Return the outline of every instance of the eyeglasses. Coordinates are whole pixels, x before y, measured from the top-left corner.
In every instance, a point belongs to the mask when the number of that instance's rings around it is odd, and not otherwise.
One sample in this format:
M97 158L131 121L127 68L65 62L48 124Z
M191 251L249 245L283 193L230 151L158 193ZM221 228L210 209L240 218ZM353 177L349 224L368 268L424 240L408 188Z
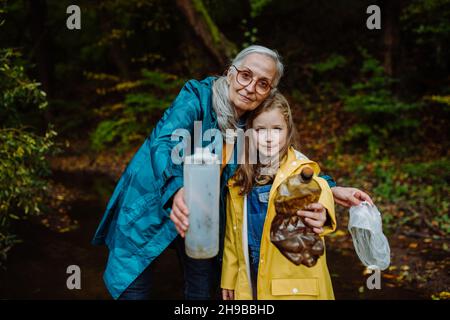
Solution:
M240 70L234 65L231 66L235 68L237 72L236 79L238 83L239 84L245 87L249 85L253 82L254 78L253 73L251 70L247 69L243 70ZM260 79L259 78L256 82L255 89L258 94L263 95L269 92L273 88L268 80L264 78Z

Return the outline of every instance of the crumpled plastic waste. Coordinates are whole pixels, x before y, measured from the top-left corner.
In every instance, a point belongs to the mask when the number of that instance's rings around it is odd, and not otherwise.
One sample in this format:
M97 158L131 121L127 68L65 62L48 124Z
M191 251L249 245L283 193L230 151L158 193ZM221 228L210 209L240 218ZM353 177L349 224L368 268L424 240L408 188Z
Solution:
M318 183L313 179L313 171L311 167L305 166L300 174L290 177L281 183L277 190L277 194L275 198L275 206L276 214L272 222L270 236L271 241L286 258L296 265L302 264L308 267L312 267L316 264L319 257L323 255L324 251L324 244L319 235L314 232L312 228L306 225L302 217L297 215L297 210L305 210L308 205L318 201L321 193L321 189Z

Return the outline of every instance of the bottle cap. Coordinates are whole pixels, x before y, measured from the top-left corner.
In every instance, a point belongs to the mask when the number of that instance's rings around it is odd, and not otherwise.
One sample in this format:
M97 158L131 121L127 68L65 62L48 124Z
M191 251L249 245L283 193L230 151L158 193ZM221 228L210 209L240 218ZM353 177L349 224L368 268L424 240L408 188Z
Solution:
M313 170L310 166L306 166L302 169L301 173L301 177L306 181L308 181L312 179L314 172Z

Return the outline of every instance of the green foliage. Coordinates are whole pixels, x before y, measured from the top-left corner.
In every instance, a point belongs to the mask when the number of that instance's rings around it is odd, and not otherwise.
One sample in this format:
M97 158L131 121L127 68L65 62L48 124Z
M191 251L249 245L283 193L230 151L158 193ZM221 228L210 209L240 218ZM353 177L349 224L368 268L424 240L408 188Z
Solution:
M129 143L133 141L133 137L129 135L136 128L135 122L129 119L120 119L118 120L107 120L100 122L96 129L93 133L91 139L92 146L96 150L100 150L104 148L109 144L118 140L120 144L124 145Z
M323 73L334 70L339 69L345 66L347 62L347 60L344 56L336 54L332 54L324 61L316 63L311 65L311 68L319 73Z
M266 6L272 2L272 0L250 0L251 12L251 17L254 18L258 16L259 16Z
M11 49L0 49L0 73L1 77L0 88L0 101L1 105L0 112L0 118L3 126L17 126L24 122L26 117L37 110L41 110L47 107L46 93L39 89L40 83L29 81L23 67L24 63L21 59L20 53Z
M450 160L446 158L442 158L426 162L416 163L407 163L402 166L402 170L409 176L417 180L421 181L425 181L430 184L445 185L450 179Z
M0 27L4 24L5 20L4 15L5 15L7 11L6 10L6 0L0 0Z
M347 142L358 141L360 145L367 145L369 157L372 158L379 157L383 151L391 144L393 139L400 134L406 134L413 135L415 129L419 123L413 116L413 112L421 106L416 103L406 103L401 101L393 95L390 89L394 81L385 74L384 70L379 61L372 57L365 50L361 50L364 58L358 82L354 83L351 88L351 92L343 98L345 106L344 110L352 114L356 119L356 123L348 130L345 141Z
M39 84L30 80L26 74L19 54L11 49L2 49L0 53L0 117L1 121L0 134L0 183L1 187L0 192L0 266L6 258L8 250L18 241L17 237L10 233L11 220L25 219L29 216L39 214L42 210L47 192L47 183L45 179L49 173L49 166L46 157L55 152L54 138L57 133L50 128L43 136L35 132L31 126L24 127L23 123L26 115L35 110L42 110L47 104L45 93L39 89Z
M306 64L305 67L305 78L302 82L302 89L311 93L316 100L324 100L329 102L340 99L340 95L344 95L347 91L347 86L345 83L345 76L347 73L347 69L349 68L347 58L339 54L333 53L324 59L314 63Z
M244 39L245 39L242 45L243 49L251 45L255 44L258 40L258 28L249 26L248 20L243 18L242 23L242 27L244 31Z
M446 107L450 107L450 95L444 95L446 96L440 95L434 95L429 98L430 101L445 105Z
M177 89L185 82L174 75L162 72L155 71L151 71L144 69L140 72L143 78L139 81L143 85L147 85L151 86L155 89L159 89L165 91L170 90Z
M406 30L411 30L416 36L416 44L432 43L441 42L442 40L450 38L450 26L449 22L450 18L450 0L412 0L409 4L403 11L401 18Z
M340 184L358 186L362 181L371 182L372 186L368 190L382 213L383 223L383 229L393 233L399 229L407 226L422 233L422 228L432 228L432 233L444 236L450 234L450 220L448 215L450 204L448 197L450 190L448 183L450 176L450 160L446 158L441 158L424 162L408 160L402 164L396 159L385 158L373 159L369 161L355 161L351 163L351 174L343 178ZM339 163L342 156L337 154L331 163ZM348 157L345 162L349 161Z
M95 111L101 120L94 131L91 135L91 144L94 150L98 151L108 147L114 147L121 151L125 151L137 143L143 140L149 133L155 117L159 116L164 109L170 105L176 95L176 91L182 86L184 81L175 76L166 73L151 71L145 69L141 71L142 78L136 81L130 82L120 82L107 90L97 90L101 93L123 93L123 98L112 104L104 105Z
M2 128L0 131L0 156L2 160L0 167L0 183L2 187L0 194L0 215L3 223L8 217L18 219L20 215L36 214L40 212L40 206L44 197L46 186L46 182L44 179L50 172L46 156L53 152L54 144L53 138L56 136L56 132L50 129L43 137L27 131L22 128Z
M243 18L241 22L244 38L244 40L242 44L242 48L245 48L251 45L257 44L260 40L258 35L258 31L259 31L258 27L254 25L254 21L253 20L260 16L263 11L273 0L250 0L250 19Z
M448 215L450 203L448 197L450 190L447 182L450 177L450 162L447 158L423 163L408 163L400 166L392 162L375 162L375 172L377 184L373 191L385 202L394 203L400 208L408 212L408 215L400 216L392 225L392 229L405 224L418 228L424 227L424 223L429 226L433 226L444 234L450 234L450 223ZM394 213L388 213L383 217L386 223L390 222L389 220L394 218Z
M413 83L419 82L421 85L414 88L409 87L411 93L426 94L428 93L448 95L450 62L450 0L413 0L408 2L400 17L401 26L402 42L404 44L402 61L403 69L401 73L402 81L413 81Z

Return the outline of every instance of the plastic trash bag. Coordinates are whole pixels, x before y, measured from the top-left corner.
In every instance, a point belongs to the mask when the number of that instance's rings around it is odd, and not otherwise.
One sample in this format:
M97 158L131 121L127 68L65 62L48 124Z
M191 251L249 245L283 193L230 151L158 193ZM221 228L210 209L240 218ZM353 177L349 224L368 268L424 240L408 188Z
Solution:
M390 247L387 239L383 233L381 215L376 206L372 205L365 201L360 204L361 205L351 207L349 213L349 218L348 229L352 237L355 250L359 258L364 265L371 269L376 269L385 270L390 265Z
M297 211L304 209L307 205L317 202L321 193L321 189L318 183L312 179L313 173L311 167L305 167L300 174L290 177L281 183L277 190L277 194L275 198L275 206L276 214L272 222L270 236L271 241L286 258L296 265L302 264L311 267L317 263L317 259L324 253L324 244L320 236L313 231L311 227L305 225L303 218L297 215Z

